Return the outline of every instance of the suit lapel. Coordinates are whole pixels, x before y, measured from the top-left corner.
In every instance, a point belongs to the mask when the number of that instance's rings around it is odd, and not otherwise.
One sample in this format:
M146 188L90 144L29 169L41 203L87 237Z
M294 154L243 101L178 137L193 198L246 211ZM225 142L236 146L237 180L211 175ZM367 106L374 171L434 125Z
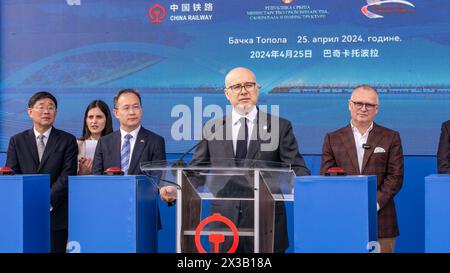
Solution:
M119 130L115 132L114 133L112 141L113 141L111 148L112 147L117 147L117 149L113 149L113 154L114 158L112 160L114 166L121 167L121 131Z
M251 138L247 155L246 159L253 159L260 160L260 158L256 158L258 153L259 150L260 152L261 146L261 142L260 144L261 139L265 140L269 139L267 138L267 134L271 129L271 117L269 114L265 113L260 114L260 110L258 108L258 113L256 119L255 118L255 123L252 131ZM265 115L266 119L260 119L261 115Z
M143 151L146 144L146 141L147 135L144 128L142 126L138 133L136 141L133 149L132 156L128 173L132 174L136 174L140 172L135 172L135 169L140 161L141 156Z
M53 128L52 129L50 133L49 138L45 146L44 152L40 163L37 171L38 173L45 164L49 157L54 151L56 147L58 140L58 133L57 129ZM37 151L37 146L36 149Z
M37 148L36 137L33 129L31 129L28 131L27 138L27 143L26 143L30 152L31 152L31 156L35 164L34 167L39 166L39 161Z
M224 120L224 129L223 133L224 137L224 153L223 157L226 158L233 158L235 157L234 153L234 149L232 139L232 123L231 114L229 114Z
M370 149L365 150L363 160L362 168L361 173L363 173L369 159L372 155L379 142L380 142L383 137L383 132L381 131L379 126L374 123L372 131L370 132L368 137L367 144L370 144Z
M341 134L340 136L343 144L348 155L350 159L355 172L353 173L360 173L359 167L357 159L357 155L356 146L352 129L350 125L348 125Z

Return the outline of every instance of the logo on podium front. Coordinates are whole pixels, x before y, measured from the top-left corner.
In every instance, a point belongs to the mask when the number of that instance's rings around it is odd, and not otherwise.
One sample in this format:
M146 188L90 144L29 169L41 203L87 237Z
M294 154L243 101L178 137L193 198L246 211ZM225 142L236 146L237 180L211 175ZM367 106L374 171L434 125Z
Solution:
M232 221L218 213L214 213L213 215L206 218L200 222L196 229L195 234L195 244L197 249L199 253L207 253L201 244L200 237L201 232L207 224L214 222L221 222L228 226L231 230L233 234L233 241L232 245L230 249L225 252L230 253L234 253L238 246L239 240L239 236L238 231L236 227ZM217 232L219 233L213 233L209 234L208 238L210 243L214 244L214 253L219 253L219 245L225 241L225 234Z

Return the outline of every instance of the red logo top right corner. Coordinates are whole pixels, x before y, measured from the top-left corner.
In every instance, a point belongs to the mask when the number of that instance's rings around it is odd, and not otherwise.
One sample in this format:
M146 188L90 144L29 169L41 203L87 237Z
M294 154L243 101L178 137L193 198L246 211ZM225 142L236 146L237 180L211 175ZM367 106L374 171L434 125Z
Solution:
M362 7L361 10L362 14L371 19L379 19L383 18L387 14L398 14L411 13L415 11L415 5L411 1L401 0L366 0L367 4Z

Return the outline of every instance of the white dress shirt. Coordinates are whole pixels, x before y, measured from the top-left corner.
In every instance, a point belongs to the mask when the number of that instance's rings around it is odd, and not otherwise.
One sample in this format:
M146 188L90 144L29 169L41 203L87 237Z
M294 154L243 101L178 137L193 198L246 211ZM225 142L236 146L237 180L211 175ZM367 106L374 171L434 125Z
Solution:
M255 107L245 116L240 115L233 107L232 114L232 138L233 144L234 154L236 154L236 150L237 142L238 135L241 124L240 119L243 117L247 118L246 119L248 132L248 136L247 149L252 135L252 132L257 115L258 111L256 107Z
M46 147L49 138L50 132L51 134L52 127L50 127L47 131L42 134L43 135L46 136L43 139L44 144ZM33 128L35 136L36 144L38 148L39 143L38 136L42 135L41 134L34 128ZM53 208L50 203L50 212L54 211L53 210Z
M131 162L134 148L139 130L141 129L141 126L139 126L139 127L129 133L120 128L121 136L121 152L125 139L125 135L129 134L133 137L129 140L130 142L130 154L128 166L129 167Z
M367 142L370 131L373 129L373 122L364 134L361 134L358 129L354 126L352 122L350 122L354 137L356 146L356 147L359 169L360 174L362 171L362 167L365 150L362 145L367 143ZM377 204L377 211L379 211L380 207L378 201Z
M45 147L47 143L49 138L50 132L51 134L52 127L50 127L47 131L41 134L45 136L43 140ZM39 143L38 136L42 135L40 134L42 133L40 133L34 128L33 128L35 136L35 138L37 146L39 145L38 141Z
M352 122L351 121L351 125L355 141L356 146L357 156L359 168L359 173L363 172L362 171L362 167L365 149L363 148L363 144L366 144L370 132L373 128L373 121L372 123L365 133L361 134L358 129L354 126Z

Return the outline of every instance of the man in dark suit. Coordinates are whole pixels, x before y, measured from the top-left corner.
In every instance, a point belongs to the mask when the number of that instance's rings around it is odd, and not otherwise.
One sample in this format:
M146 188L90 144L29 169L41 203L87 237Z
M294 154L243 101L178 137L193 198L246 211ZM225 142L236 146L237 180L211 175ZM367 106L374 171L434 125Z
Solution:
M142 127L141 122L143 112L140 94L136 91L132 89L122 89L114 98L114 115L119 120L120 126L120 130L100 138L97 144L93 164L93 174L102 175L106 169L113 167L120 167L125 174L134 175L139 175L143 174L140 168L140 162L158 161L165 160L166 156L165 151L165 141L162 137ZM174 201L176 190L173 186L165 186L160 189L160 194L162 199L168 202Z
M77 157L78 149L76 139L73 135L57 129L53 127L57 112L57 101L55 97L47 92L38 92L29 99L28 106L28 113L33 122L33 128L13 136L10 140L7 155L6 165L14 170L15 174L49 174L51 186L50 192L51 236L51 251L55 253L65 253L68 234L68 176L77 174Z
M243 164L246 168L263 161L278 162L292 168L296 175L309 175L310 173L299 151L290 121L260 111L256 106L258 101L259 89L254 73L246 68L238 67L233 69L225 77L225 95L233 107L231 114L208 123L204 126L203 139L197 148L190 164L193 166L207 163L219 166L226 164L224 159L237 159L237 165ZM232 220L239 227L253 227L253 202L221 202L217 202L213 209ZM217 197L253 197L252 181L241 176L233 176L217 193ZM282 202L276 202L275 213L274 252L284 252L288 246L287 228L285 207ZM253 252L253 241L241 236L237 252ZM230 245L230 238L226 238L226 242L221 245L222 252L228 250ZM272 185L272 191L280 191L281 185ZM272 179L279 183L281 176ZM265 217L261 215L261 220Z
M404 174L403 152L399 133L374 123L374 119L379 109L379 99L376 91L373 87L362 85L355 88L349 101L349 108L351 115L351 123L345 127L326 135L323 145L322 156L322 161L320 173L324 174L330 167L340 167L349 175L377 175L378 237L382 253L393 253L395 246L395 241L399 234L394 198L401 188Z
M437 155L438 167L438 172L444 174L450 174L450 119L442 124L440 139L438 149Z

